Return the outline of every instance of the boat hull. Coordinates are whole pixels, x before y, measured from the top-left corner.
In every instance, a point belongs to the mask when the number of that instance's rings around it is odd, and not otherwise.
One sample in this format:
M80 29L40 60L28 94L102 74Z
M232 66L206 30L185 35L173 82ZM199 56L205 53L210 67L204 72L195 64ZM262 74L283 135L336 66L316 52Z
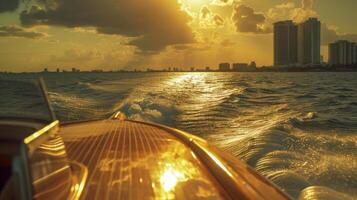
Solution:
M81 198L86 199L209 199L289 199L287 195L280 191L276 187L245 164L227 154L223 153L202 139L179 130L159 125L121 119L102 120L65 124L61 125L60 134L65 142L69 159L84 164L88 169L87 183Z

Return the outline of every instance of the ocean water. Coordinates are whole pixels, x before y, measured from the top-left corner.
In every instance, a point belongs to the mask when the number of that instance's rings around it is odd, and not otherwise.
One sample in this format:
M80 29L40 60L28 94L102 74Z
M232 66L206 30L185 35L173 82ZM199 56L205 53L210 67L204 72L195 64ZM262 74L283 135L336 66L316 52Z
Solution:
M128 118L164 124L184 130L207 139L220 148L245 161L295 199L357 199L357 73L127 73L79 73L28 74L6 75L21 79L43 76L47 84L51 100L57 116L62 121L70 121L109 117L117 111L122 111Z

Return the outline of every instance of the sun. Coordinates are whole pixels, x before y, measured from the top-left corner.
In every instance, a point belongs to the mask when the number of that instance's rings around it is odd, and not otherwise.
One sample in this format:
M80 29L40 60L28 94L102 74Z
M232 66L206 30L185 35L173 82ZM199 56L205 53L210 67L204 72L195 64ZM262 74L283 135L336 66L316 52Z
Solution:
M205 5L207 5L212 1L210 0L181 0L181 1L183 4L188 6L194 9L196 8L200 8Z
M207 0L189 0L191 1L193 5L203 5L207 3Z

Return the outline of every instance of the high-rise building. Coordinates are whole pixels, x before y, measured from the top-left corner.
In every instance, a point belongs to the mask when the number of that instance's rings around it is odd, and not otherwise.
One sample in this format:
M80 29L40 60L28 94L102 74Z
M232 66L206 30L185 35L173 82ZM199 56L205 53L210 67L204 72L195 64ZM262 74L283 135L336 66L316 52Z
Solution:
M330 43L329 46L329 56L328 63L331 65L335 65L339 63L339 52L338 48L339 50L338 43L336 42L334 43Z
M230 71L230 63L220 63L219 66L219 71Z
M334 65L346 65L357 64L357 47L355 43L350 42L346 40L340 40L333 43L329 44L329 64Z
M346 59L347 65L350 65L355 63L354 60L354 55L352 54L356 54L354 52L355 47L355 43L349 42L347 44L346 55Z
M352 56L352 60L353 64L357 64L357 44L355 43L353 43L353 47L352 52L353 50Z
M245 71L249 69L249 67L247 63L234 63L233 66L233 70L236 71Z
M298 63L302 65L316 65L321 63L321 22L316 18L309 18L308 20L298 25L294 24L294 22L290 20L286 21L281 21L274 24L274 65L292 65Z
M289 65L296 64L297 62L297 26L290 20L286 21L282 21L274 23L274 65L278 66L285 65Z
M320 48L321 44L321 22L316 18L309 18L308 20L298 25L298 60L299 64L308 65L313 65L320 64L321 60L320 61L321 52Z

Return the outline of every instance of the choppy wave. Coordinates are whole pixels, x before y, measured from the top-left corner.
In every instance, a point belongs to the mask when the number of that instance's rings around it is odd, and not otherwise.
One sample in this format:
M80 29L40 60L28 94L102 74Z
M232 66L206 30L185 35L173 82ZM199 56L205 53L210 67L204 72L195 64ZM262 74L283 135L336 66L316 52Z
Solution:
M295 199L353 199L357 197L357 92L355 75L346 73L335 74L329 73L223 73L189 73L151 74L100 74L78 75L48 75L47 79L51 98L59 118L65 121L108 117L120 110L132 119L161 123L182 129L207 139L226 151L245 161Z

